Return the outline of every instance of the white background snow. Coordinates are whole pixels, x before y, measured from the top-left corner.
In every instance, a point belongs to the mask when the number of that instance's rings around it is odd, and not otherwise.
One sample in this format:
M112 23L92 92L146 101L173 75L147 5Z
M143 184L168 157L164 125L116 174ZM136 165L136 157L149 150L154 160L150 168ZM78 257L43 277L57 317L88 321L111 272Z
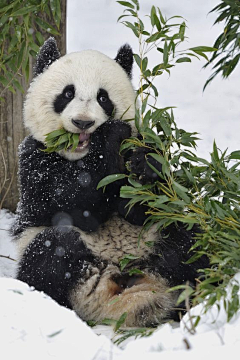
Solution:
M199 359L227 358L240 353L240 314L237 314L227 325L225 312L220 302L221 312L214 308L203 316L195 335L190 335L186 330L184 324L189 323L186 315L179 327L173 328L168 324L160 326L151 337L124 342L122 348L117 348L108 338L115 337L110 327L98 327L94 332L71 311L60 306L44 294L33 290L26 285L9 277L14 277L16 270L16 262L10 259L0 257L0 357L6 359L82 359L121 359ZM240 128L239 82L240 68L238 68L228 80L223 80L219 77L202 93L203 86L212 71L202 69L203 63L196 60L189 64L180 64L173 70L170 78L164 76L159 83L159 106L176 106L175 115L178 125L189 131L198 131L203 139L199 144L198 155L208 157L211 150L214 137L218 146L223 150L228 147L232 151L240 148L238 137ZM90 48L99 50L114 58L118 48L127 41L137 53L138 44L133 34L122 25L115 23L123 8L113 0L68 0L67 47L69 52ZM141 0L142 14L148 14L152 4L160 7L165 16L180 15L187 19L189 41L186 47L202 45L212 46L213 42L222 30L221 26L212 26L217 14L206 15L220 0L184 0L180 1L168 0ZM13 219L13 215L5 210L0 210L0 254L16 259L16 250L7 231ZM196 315L201 313L201 305L191 310ZM133 84L137 85L136 66ZM158 61L153 57L152 62ZM240 280L239 274L236 280Z

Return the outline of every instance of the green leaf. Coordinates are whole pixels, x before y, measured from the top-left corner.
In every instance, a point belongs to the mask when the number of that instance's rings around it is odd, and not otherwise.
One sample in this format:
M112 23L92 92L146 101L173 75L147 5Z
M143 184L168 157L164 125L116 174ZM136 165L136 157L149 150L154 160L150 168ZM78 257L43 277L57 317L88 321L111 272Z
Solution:
M76 150L77 147L79 143L79 135L78 133L74 133L73 135L72 133L72 139L73 139L71 151L74 152L72 151Z
M141 69L141 59L139 55L137 54L133 54L135 60L139 68Z
M35 21L41 28L54 35L59 35L58 31L52 26L48 23L45 21L41 19L36 17L35 20Z
M21 45L20 51L19 52L17 64L17 68L21 68L20 67L23 61L23 57L26 49L26 43L24 40Z
M190 297L194 292L194 288L193 290L190 286L186 286L186 288L179 296L177 300L176 305L178 305L190 298Z
M126 312L122 314L118 320L115 326L114 330L115 332L119 330L120 327L124 324L127 317L127 312Z
M143 119L142 127L143 129L144 130L149 127L149 123L151 118L151 110L148 110L148 111L145 115Z
M16 11L11 14L12 17L19 16L31 13L32 12L36 11L39 9L35 6L30 6L28 7L24 7Z
M155 15L153 16L155 24L159 32L161 32L162 28L159 20L157 16L158 15L153 14Z
M168 45L166 39L165 42L163 52L163 57L164 65L166 66L168 63Z
M143 84L137 91L137 95L138 95L144 92L144 89L145 91L148 87L149 89L149 84Z
M156 32L158 33L155 33L146 39L146 43L155 42L157 40L158 40L163 37L167 37L166 36L165 34L161 32Z
M159 207L159 205L161 205L169 201L170 200L168 196L164 195L159 195L156 200L150 203L150 206L153 207Z
M62 128L57 130L51 132L51 133L46 134L46 136L45 140L48 141L52 139L60 136L61 135L65 134L66 132L66 130Z
M153 26L154 28L155 22L155 17L153 16L156 16L156 10L155 6L152 6L151 11L150 17L151 21L152 28Z
M14 81L12 81L15 88L17 89L22 93L24 93L24 90L22 86L19 82L18 80L14 79L12 80Z
M128 272L130 276L137 274L142 275L140 274L144 274L145 273L140 270L136 268L133 269L129 270L129 272Z
M118 1L116 2L123 6L128 7L132 9L135 9L134 5L131 4L131 3L124 1Z
M100 188L105 186L111 183L116 181L127 177L127 175L123 174L112 174L107 176L99 182L97 186L97 191Z
M130 176L128 177L128 181L133 187L137 188L141 188L142 186L142 184L136 181Z
M140 36L139 27L134 26L133 24L127 21L124 21L123 24L127 27L128 27L132 30L136 37L139 37Z
M161 117L160 119L160 123L163 130L166 136L171 136L172 133L171 128L171 127L167 121L164 117Z
M138 0L131 0L136 6L137 10L139 10L140 9L139 2Z
M236 151L234 151L229 155L229 159L231 160L236 159L240 159L240 150Z
M195 51L195 53L204 58L208 61L209 61L209 60L206 54L202 52L199 51Z
M16 2L12 1L13 2L9 5L3 7L2 8L0 4L0 12L3 13L7 12L9 10L15 6Z
M199 52L214 52L218 50L218 49L212 47L204 46L197 46L199 47L195 47L188 49L198 53Z
M180 25L179 36L182 42L183 40L184 42L184 38L186 26L185 22L184 22Z
M139 256L135 256L131 254L129 254L125 255L121 260L120 258L119 264L120 266L120 270L123 271L124 269L131 261L136 260L140 258Z
M188 57L183 57L178 59L177 59L176 63L189 62L191 62L191 59Z
M174 180L172 187L173 185L173 188L177 194L178 195L188 204L190 203L190 199L188 195L186 194L188 191L188 189L184 187L175 181Z
M146 56L142 61L142 72L143 72L147 69L148 59Z
M0 76L0 83L4 85L5 87L8 86L9 81L4 77L2 76Z
M160 18L160 19L163 25L164 24L165 26L166 22L166 21L163 16L159 8L158 9L159 14Z
M52 338L60 334L63 330L64 329L61 329L49 335L47 335L48 338Z
M32 49L36 52L34 53L37 53L39 52L39 46L37 45L33 42L32 41L29 45L31 49Z

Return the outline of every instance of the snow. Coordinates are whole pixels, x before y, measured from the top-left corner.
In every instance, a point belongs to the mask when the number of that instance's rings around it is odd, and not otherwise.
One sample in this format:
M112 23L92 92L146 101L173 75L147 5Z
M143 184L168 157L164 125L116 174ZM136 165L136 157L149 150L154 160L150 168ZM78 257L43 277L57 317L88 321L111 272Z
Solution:
M187 330L190 328L189 313L184 316L179 326L175 324L169 323L159 326L151 336L135 339L133 337L126 340L118 347L113 343L120 335L115 334L112 327L101 325L91 328L77 316L74 311L64 308L42 292L37 291L21 281L14 279L17 263L10 259L0 257L0 297L2 306L0 308L0 336L1 354L6 354L8 359L22 358L26 360L34 358L43 360L58 359L105 360L115 360L138 359L159 360L161 352L161 360L166 360L175 358L188 360L189 359L217 358L222 359L240 352L240 310L227 324L227 318L222 300L204 314L203 303L191 309L191 316L202 316L194 335ZM5 210L0 210L0 255L9 256L15 259L16 255L15 245L8 232L14 218L13 214ZM240 273L238 272L227 289L230 295L233 284L240 283Z
M12 223L14 218L12 214L6 210L0 210L0 254L1 256L10 257L11 259L0 257L0 277L14 277L15 275L17 262L13 260L16 260L16 251L14 242L11 239L10 235L8 231Z

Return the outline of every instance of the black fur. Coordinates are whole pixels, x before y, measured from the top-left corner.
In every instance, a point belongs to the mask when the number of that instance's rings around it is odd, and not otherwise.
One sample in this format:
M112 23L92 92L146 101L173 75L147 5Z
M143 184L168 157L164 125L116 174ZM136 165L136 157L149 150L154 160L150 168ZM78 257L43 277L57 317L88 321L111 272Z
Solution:
M161 180L160 176L153 170L148 166L148 161L160 174L162 171L162 166L159 162L149 155L147 154L152 153L154 152L148 148L144 147L138 147L133 153L131 157L130 166L132 174L133 173L137 176L142 184L153 183L157 180Z
M75 287L80 277L86 281L91 274L91 268L96 267L99 269L104 268L104 263L93 256L90 250L89 251L79 237L79 233L66 227L55 227L46 229L37 235L27 248L21 260L18 273L18 279L25 282L34 287L39 291L43 291L57 301L61 305L71 308L69 300L69 291Z
M39 53L37 57L36 62L34 69L34 76L36 76L40 74L47 68L55 61L61 57L60 53L57 47L57 45L56 40L52 37L49 38L49 39L45 41L43 45L40 49Z
M174 286L182 284L188 281L190 285L195 286L196 282L196 278L200 276L199 268L200 269L206 268L209 264L208 258L205 256L200 257L199 259L192 263L186 264L187 260L189 260L193 253L190 249L196 241L195 236L199 230L195 225L192 231L187 231L185 227L180 223L176 224L178 225L172 224L161 232L161 239L153 246L153 254L149 256L148 265L148 269L151 271L160 273L162 277L167 279L170 286ZM141 266L145 267L147 265L143 262Z
M107 186L104 193L102 189L96 190L98 184L101 179L110 174L121 173L125 171L123 159L119 154L120 143L131 135L131 129L129 125L121 121L114 120L106 122L101 126L92 134L89 154L79 161L70 161L65 159L56 153L46 153L42 151L44 148L43 144L37 141L31 136L26 138L21 146L19 156L19 170L20 200L17 211L17 218L14 227L14 235L19 233L29 226L48 226L62 224L74 225L85 231L96 231L99 225L107 220L117 206L116 202L119 195L119 189L123 182L117 181Z
M115 59L116 62L125 70L131 80L132 77L132 73L133 59L133 53L131 48L128 44L124 44L119 50Z
M114 109L114 105L109 97L109 96L106 90L102 89L99 89L99 91L97 95L97 100L99 104L103 109L108 117L111 117L113 114Z
M62 93L57 96L54 102L54 109L56 113L60 114L66 107L71 101L74 98L75 94L75 89L74 85L68 85L63 89Z

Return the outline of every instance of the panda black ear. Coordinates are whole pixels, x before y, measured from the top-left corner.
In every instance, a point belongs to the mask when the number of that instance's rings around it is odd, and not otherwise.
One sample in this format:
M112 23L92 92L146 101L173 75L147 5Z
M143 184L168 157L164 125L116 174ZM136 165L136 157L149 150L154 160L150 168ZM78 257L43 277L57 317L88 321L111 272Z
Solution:
M125 70L131 80L132 74L133 58L133 54L132 49L129 44L124 44L119 50L115 59L116 62L120 65L121 65L124 70Z
M59 59L61 55L57 47L57 45L56 40L52 37L50 37L50 38L46 40L40 49L40 50L37 57L36 62L34 69L34 76L41 74L44 70L50 66L55 60Z

